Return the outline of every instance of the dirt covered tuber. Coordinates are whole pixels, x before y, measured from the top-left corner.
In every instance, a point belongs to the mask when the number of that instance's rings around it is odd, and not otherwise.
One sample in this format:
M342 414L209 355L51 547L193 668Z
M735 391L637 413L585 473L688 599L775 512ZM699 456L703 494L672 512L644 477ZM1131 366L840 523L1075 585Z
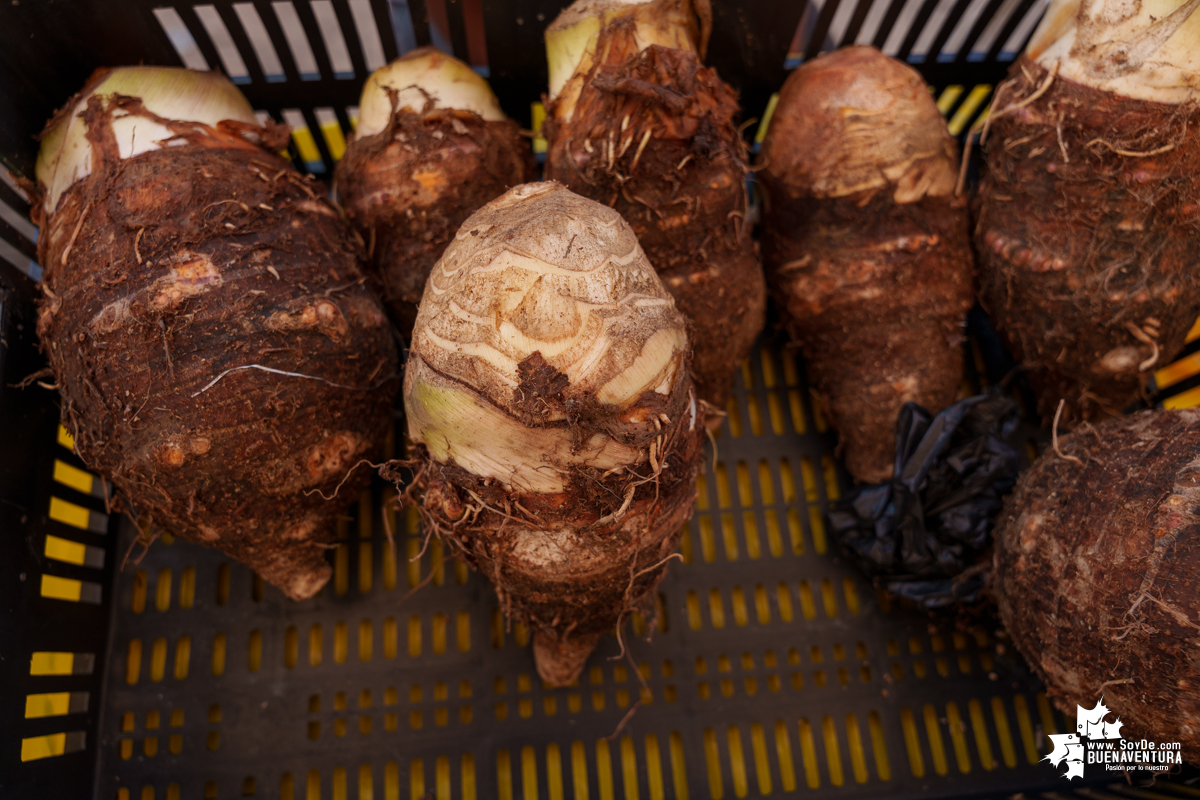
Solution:
M1082 5L1076 0L1056 0L1007 80L998 86L985 135L986 169L980 189L976 241L980 258L981 300L996 326L1027 370L1044 420L1050 422L1061 399L1066 401L1063 420L1068 423L1114 415L1141 399L1150 376L1177 356L1200 309L1200 226L1200 17L1197 0L1127 3L1108 0Z
M1125 723L1124 738L1180 743L1185 760L1200 765L1200 509L1200 409L1180 411L1148 411L1082 428L1059 440L1059 452L1048 450L1020 480L996 525L993 587L1003 622L1015 644L1044 681L1060 710L1073 714L1077 705L1091 709L1100 698Z
M336 189L347 216L367 243L368 264L379 277L392 315L405 337L410 334L425 283L432 268L464 220L490 200L533 177L534 167L530 141L521 137L517 124L505 116L486 81L463 62L427 46L412 52L373 73L364 84L356 132L336 170Z
M645 253L691 325L693 372L700 397L723 410L732 384L732 375L765 323L765 283L746 219L746 153L737 125L739 110L736 92L703 62L712 23L708 0L580 0L564 10L545 32L551 80L544 133L548 142L546 176L587 197L616 209L632 227Z
M780 93L763 147L765 167L758 175L764 192L763 251L769 281L792 339L801 346L814 387L824 396L828 416L839 434L847 468L860 482L877 483L892 477L897 417L905 403L914 402L935 414L955 400L961 382L963 325L973 299L973 279L966 202L956 194L958 150L920 74L868 46L844 48L806 63L789 76Z
M391 400L397 387L397 356L381 303L367 286L351 233L318 184L303 178L277 154L286 142L286 128L260 127L250 105L227 79L215 73L141 67L99 71L47 126L39 159L39 260L45 268L37 331L61 390L63 419L84 461L111 481L140 523L218 549L252 568L295 600L315 595L331 574L323 553L334 535L334 518L367 484L371 470L354 467L364 459L377 459L391 421Z
M703 417L690 376L685 323L626 224L616 212L549 182L519 186L471 215L431 274L415 325L404 387L414 482L427 531L448 541L455 552L492 581L504 613L533 631L538 674L554 686L573 682L602 634L619 627L630 612L649 603L692 510L704 436Z

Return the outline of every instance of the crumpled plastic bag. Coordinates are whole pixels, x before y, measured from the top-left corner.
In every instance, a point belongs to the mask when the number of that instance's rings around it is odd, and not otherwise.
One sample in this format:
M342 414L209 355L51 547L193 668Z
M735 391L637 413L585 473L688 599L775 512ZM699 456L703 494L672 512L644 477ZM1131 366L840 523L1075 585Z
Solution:
M1001 388L954 403L931 420L930 414L915 403L907 403L899 414L894 478L890 482L860 487L835 506L827 515L828 527L844 555L889 592L912 600L930 610L963 602L974 602L983 586L983 577L975 564L990 544L993 519L1001 508L1003 496L1016 484L1020 454L1011 442L1020 418L1017 404Z

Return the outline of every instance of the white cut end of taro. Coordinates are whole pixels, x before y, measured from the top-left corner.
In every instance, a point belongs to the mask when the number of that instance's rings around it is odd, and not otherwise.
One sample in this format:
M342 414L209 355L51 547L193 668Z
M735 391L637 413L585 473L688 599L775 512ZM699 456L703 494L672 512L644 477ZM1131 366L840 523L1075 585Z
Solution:
M506 396L519 385L519 364L536 353L578 389L592 389L600 402L625 408L646 391L673 387L687 346L685 329L632 232L613 210L574 195L556 184L548 182L517 187L488 205L480 214L492 218L503 212L510 222L504 231L476 225L478 214L466 222L431 273L413 336L413 351L431 358L469 358L486 370L487 382L503 384Z
M549 100L556 100L566 87L569 96L565 98L567 107L560 112L569 118L581 86L582 76L590 71L597 55L596 49L601 29L624 16L632 19L634 41L638 51L656 45L695 52L703 57L711 25L711 9L707 0L579 0L563 11L546 30L545 39L549 72Z
M1177 105L1200 97L1200 0L1087 0L1053 0L1026 50L1026 54L1048 69L1058 63L1058 76L1098 89L1134 99Z
M503 121L507 119L488 83L465 63L426 46L375 71L365 82L361 96L356 136L363 137L380 133L386 128L393 110L391 94L396 93L396 109L408 109L416 113L438 109L454 109L475 113L487 121Z
M666 394L681 390L688 349L686 325L626 222L613 209L575 195L557 183L548 182L517 187L469 217L432 271L414 327L404 387L410 442L425 445L431 458L523 492L556 493L566 489L567 477L582 467L605 472L645 461L645 451L620 443L602 425L581 429L568 423L572 410L599 406L634 425L656 416L637 404L650 391Z
M557 493L566 489L565 476L578 466L605 471L641 462L641 454L634 448L623 445L604 434L597 433L581 445L577 444L573 431L566 427L530 428L498 408L475 391L461 383L445 379L433 372L418 355L409 359L404 390L410 441L425 445L434 459L442 463L451 463L475 475L496 480L507 489L524 492Z
M82 115L91 97L131 96L140 99L146 110L159 117L172 121L201 123L213 127L226 120L258 125L258 121L248 101L228 79L216 72L200 72L179 68L149 67L124 67L111 70L93 87L79 98L72 109L44 134L36 166L36 177L45 190L44 210L53 213L63 192L76 182L88 176L93 168L91 147ZM115 112L111 123L121 159L130 158L164 147L174 134L167 126L137 114Z

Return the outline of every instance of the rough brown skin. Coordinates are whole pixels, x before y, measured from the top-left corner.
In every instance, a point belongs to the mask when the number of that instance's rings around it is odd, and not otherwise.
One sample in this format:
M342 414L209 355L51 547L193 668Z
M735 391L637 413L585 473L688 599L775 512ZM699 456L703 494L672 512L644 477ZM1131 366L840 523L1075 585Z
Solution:
M801 345L813 383L825 398L831 424L838 430L847 468L860 481L871 484L889 479L893 471L896 421L902 405L913 400L935 413L954 401L962 378L962 325L972 301L971 257L966 202L953 194L955 148L920 76L870 48L859 46L819 58L798 69L783 86L764 148L765 170L759 174L764 193L763 250L769 281L792 339ZM880 108L872 108L873 94L886 98ZM886 168L893 171L884 182L876 177Z
M404 388L412 479L404 493L418 499L427 535L437 535L494 584L503 612L533 630L538 673L554 686L573 682L602 633L620 629L632 610L648 606L693 507L704 438L703 403L697 399L689 370L686 324L625 221L613 210L549 182L517 186L469 218L432 272L414 329ZM384 475L402 482L407 476L389 468Z
M622 626L634 610L649 611L653 605L653 591L666 572L668 557L678 549L681 533L694 508L698 467L704 439L703 426L687 431L689 389L684 385L671 406L662 405L657 396L647 392L647 406L665 412L674 422L662 430L667 442L662 470L657 476L647 463L607 477L597 470L578 469L568 490L557 494L513 493L458 468L432 461L422 447L413 455L418 476L413 485L419 495L423 521L463 559L491 580L507 619L525 624L533 632L539 675L555 687L575 682L600 636ZM543 530L582 529L593 558L586 562L566 560L550 563L523 548L522 526ZM637 446L645 446L656 432L621 426L627 434L620 441ZM599 405L583 412L593 418L573 423L582 428L594 428L609 412ZM623 515L613 520L631 489L634 497Z
M1200 763L1200 578L1195 567L1200 554L1200 410L1181 411L1149 411L1083 428L1059 440L1065 459L1048 450L1022 478L997 523L993 586L1003 621L1015 644L1046 683L1060 710L1073 714L1077 704L1090 709L1101 697L1125 724L1124 738L1180 743L1186 761Z
M1028 371L1044 420L1051 420L1061 399L1066 401L1063 420L1098 419L1114 414L1141 398L1146 379L1181 352L1187 332L1200 311L1200 285L1194 276L1200 261L1200 136L1200 109L1194 103L1177 106L1124 98L1056 77L1043 94L1020 108L1048 79L1048 71L1023 55L997 91L999 113L993 114L986 144L987 169L980 190L976 240L980 261L981 300L1007 342ZM1142 157L1115 152L1146 153L1162 149L1161 153Z
M102 98L92 97L85 116L97 164L90 176L70 187L42 228L38 256L45 269L38 327L43 347L63 393L63 422L74 435L77 452L90 466L112 481L142 522L219 550L252 568L295 600L313 596L331 575L323 554L334 534L335 516L368 484L370 469L352 469L363 459L376 459L391 420L391 399L398 387L396 352L381 303L365 284L358 248L334 206L275 153L279 146L277 131L171 122L186 143L120 161ZM250 363L314 378L294 377L243 368ZM134 98L120 98L119 106L148 115ZM243 133L263 138L263 148L247 142Z
M410 336L427 277L465 218L511 187L532 180L535 168L529 141L522 138L515 121L487 121L474 112L451 109L437 109L419 113L404 108L394 111L388 128L376 135L353 139L336 169L336 186L347 216L367 244L368 265L382 282L385 299L404 337Z
M768 263L782 265L771 270L771 279L791 338L801 345L811 379L823 396L829 421L838 432L848 471L864 484L888 480L893 472L896 422L901 407L909 400L938 411L954 401L962 381L962 319L970 304L971 280L963 265L970 262L965 204L932 197L912 204L895 205L889 197L880 194L792 204L786 212L776 212L763 244ZM792 235L771 236L778 229L793 231ZM876 287L884 287L876 296L867 297ZM868 230L862 228L864 218L872 221Z
M590 72L570 122L556 118L557 101L549 102L543 132L549 144L545 168L546 180L558 180L574 191L616 209L631 226L643 249L689 323L693 349L692 369L700 397L723 410L731 387L733 372L750 349L765 320L765 282L745 218L745 148L734 121L739 112L736 92L691 52L654 45L638 53L632 39L633 19L612 22L600 33L597 52L608 46L608 58Z

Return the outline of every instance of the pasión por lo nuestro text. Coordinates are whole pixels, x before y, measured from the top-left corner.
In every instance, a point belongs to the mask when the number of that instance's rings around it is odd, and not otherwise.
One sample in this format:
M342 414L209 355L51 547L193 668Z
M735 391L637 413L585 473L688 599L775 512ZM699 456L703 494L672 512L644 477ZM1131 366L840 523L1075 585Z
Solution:
M1092 710L1077 706L1077 732L1069 734L1050 734L1049 737L1054 746L1053 751L1043 759L1056 767L1065 766L1067 771L1061 776L1068 779L1083 778L1085 764L1098 766L1110 771L1129 771L1140 770L1160 772L1183 763L1180 742L1155 742L1144 739L1136 741L1124 739L1119 731L1123 725L1119 718L1112 722L1104 720L1109 711L1102 699Z

